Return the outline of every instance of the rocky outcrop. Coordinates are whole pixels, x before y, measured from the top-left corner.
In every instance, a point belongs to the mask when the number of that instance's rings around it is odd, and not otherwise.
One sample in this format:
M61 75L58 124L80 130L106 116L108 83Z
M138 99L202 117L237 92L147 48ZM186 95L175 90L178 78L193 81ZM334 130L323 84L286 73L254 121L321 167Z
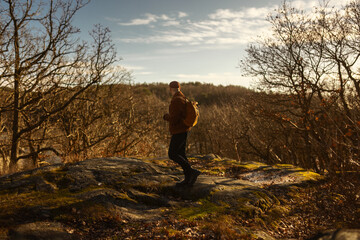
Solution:
M10 230L9 238L16 240L33 239L42 240L47 239L60 240L67 239L72 240L70 239L75 239L75 236L72 236L71 231L67 229L64 225L58 222L50 222L44 221L46 222L34 222L20 225Z
M56 164L6 176L0 177L0 237L14 239L92 239L97 239L96 235L86 235L84 228L91 223L94 227L100 222L114 221L118 224L140 221L144 223L155 221L171 214L179 218L192 219L203 219L210 216L218 217L232 214L239 218L249 218L258 219L260 224L275 224L282 211L286 211L275 196L262 187L266 184L297 184L321 177L313 173L289 166L269 166L257 163L241 163L228 159L219 159L215 155L213 159L197 157L193 160L211 162L219 166L229 165L222 174L214 175L209 174L210 169L203 169L203 174L199 176L197 183L191 188L176 188L174 184L182 178L182 173L178 167L165 159L107 158L90 159L85 161L72 164ZM236 234L241 234L249 236L257 236L261 239L272 239L264 232L259 230L239 228L234 227ZM233 177L219 176L231 172Z
M360 230L358 229L340 229L336 230L332 230L321 233L307 240L360 240Z

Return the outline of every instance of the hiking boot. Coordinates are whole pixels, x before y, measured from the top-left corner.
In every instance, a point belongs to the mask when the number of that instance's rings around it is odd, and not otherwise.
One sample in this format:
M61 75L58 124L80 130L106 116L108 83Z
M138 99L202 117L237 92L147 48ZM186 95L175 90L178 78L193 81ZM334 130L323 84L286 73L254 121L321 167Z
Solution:
M196 181L198 177L201 173L199 170L194 169L193 168L189 177L188 184L188 185L193 186Z
M190 186L188 182L189 181L184 180L180 182L178 182L176 183L176 187L183 187Z
M182 186L187 186L189 184L192 174L192 169L185 171L184 172L185 177L183 181L175 183L177 184L175 185L179 187Z

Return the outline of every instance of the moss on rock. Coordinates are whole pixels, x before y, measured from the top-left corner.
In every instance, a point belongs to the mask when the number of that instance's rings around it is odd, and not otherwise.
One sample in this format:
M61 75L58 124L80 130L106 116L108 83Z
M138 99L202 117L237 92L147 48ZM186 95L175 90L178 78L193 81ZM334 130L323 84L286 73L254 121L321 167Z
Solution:
M140 225L141 221L150 220L164 217L165 213L189 223L198 226L199 231L210 231L213 238L220 238L224 236L229 239L252 239L252 234L259 230L278 228L279 222L289 209L282 206L278 198L264 186L275 184L283 185L295 193L297 187L289 187L285 184L289 178L291 183L321 179L320 175L289 165L280 164L272 166L261 163L253 162L241 163L235 160L222 158L214 155L204 157L196 156L190 158L194 166L202 171L195 185L191 188L175 188L175 182L183 178L183 174L179 167L167 159L149 159L143 160L137 159L115 158L91 159L77 163L37 169L0 178L0 225L5 227L0 228L0 235L9 230L10 226L18 226L31 221L37 222L54 221L63 224L91 224L95 225L105 219L109 219L117 224L123 221L133 221ZM162 234L181 238L180 231L168 227Z

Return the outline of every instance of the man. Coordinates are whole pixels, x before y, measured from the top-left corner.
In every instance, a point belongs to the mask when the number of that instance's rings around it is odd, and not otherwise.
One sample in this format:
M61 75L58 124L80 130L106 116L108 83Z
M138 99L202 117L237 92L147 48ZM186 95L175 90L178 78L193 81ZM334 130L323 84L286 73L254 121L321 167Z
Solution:
M176 81L172 81L169 85L170 91L173 96L169 108L169 112L164 115L164 120L169 121L169 130L171 134L171 139L168 152L169 158L180 165L182 168L185 176L184 180L175 184L178 186L192 186L196 181L201 172L191 167L185 153L187 137L189 130L190 132L191 127L186 126L183 121L185 117L186 112L186 103L184 94L180 90L180 84Z

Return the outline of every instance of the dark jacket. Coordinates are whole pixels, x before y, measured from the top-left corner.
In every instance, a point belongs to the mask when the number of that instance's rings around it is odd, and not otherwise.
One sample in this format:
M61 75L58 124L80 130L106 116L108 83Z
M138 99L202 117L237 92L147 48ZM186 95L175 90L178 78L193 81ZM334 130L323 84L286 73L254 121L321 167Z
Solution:
M173 95L169 108L169 114L166 114L164 117L165 120L169 121L169 130L171 134L176 134L186 132L188 131L192 128L187 126L183 123L183 119L185 118L186 110L185 97L183 93L182 92L178 92Z

